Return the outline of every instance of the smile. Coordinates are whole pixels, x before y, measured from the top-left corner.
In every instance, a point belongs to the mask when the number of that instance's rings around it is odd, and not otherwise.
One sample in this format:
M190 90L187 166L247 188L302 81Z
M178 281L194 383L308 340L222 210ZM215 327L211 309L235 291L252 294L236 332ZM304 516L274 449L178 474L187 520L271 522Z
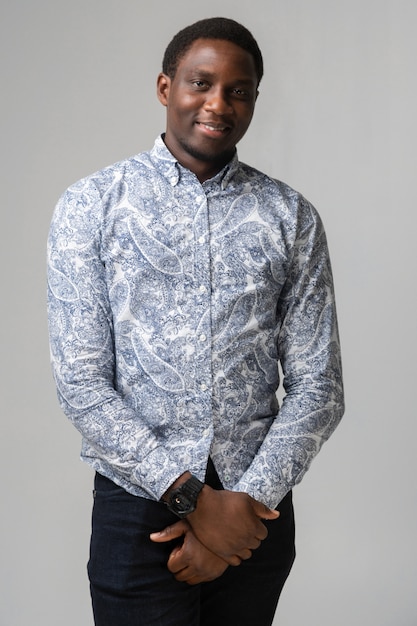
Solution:
M225 125L217 125L208 123L198 122L196 123L204 130L206 130L211 133L220 134L224 133L229 127Z

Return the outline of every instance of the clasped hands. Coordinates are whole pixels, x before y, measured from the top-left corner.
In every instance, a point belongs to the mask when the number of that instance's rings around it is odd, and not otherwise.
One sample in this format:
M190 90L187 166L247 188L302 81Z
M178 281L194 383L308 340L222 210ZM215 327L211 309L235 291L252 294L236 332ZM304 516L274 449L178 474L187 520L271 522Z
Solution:
M238 566L242 561L251 558L253 550L257 549L269 533L262 520L272 520L280 516L278 512L270 509L247 494L225 490L215 490L205 484L198 498L196 510L185 518L158 532L152 533L150 537L153 542L164 542L183 537L182 544L174 548L166 564L177 580L193 585L212 580L222 575L229 565Z

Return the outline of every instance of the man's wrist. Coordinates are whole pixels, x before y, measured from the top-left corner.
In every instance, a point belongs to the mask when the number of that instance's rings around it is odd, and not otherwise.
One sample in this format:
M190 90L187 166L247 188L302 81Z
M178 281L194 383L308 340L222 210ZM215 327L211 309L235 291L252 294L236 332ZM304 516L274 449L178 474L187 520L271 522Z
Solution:
M187 481L192 475L189 471L186 471L174 481L164 494L162 496L161 500L166 503L169 499L170 495L174 489L178 488L179 487Z

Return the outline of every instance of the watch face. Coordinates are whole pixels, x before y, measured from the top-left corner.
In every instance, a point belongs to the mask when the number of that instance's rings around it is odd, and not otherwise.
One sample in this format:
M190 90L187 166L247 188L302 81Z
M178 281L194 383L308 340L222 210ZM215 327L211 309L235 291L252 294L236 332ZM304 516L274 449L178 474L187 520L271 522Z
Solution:
M195 506L186 495L181 493L176 493L178 494L174 494L171 500L171 505L172 509L177 515L184 516L191 512L195 510Z
M198 496L204 484L195 477L193 476L172 492L167 505L171 511L181 518L186 516L195 510Z

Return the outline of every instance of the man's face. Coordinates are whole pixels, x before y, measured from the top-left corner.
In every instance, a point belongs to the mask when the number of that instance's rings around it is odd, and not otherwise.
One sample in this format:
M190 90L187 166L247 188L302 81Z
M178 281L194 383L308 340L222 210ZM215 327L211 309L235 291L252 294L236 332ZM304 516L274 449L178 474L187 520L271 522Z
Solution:
M257 94L258 80L252 56L240 47L226 40L198 39L180 60L174 77L170 78L164 74L158 76L158 98L167 108L167 123L165 142L167 146L180 163L195 173L202 180L209 178L222 168L232 157L236 145L246 132L252 118Z

